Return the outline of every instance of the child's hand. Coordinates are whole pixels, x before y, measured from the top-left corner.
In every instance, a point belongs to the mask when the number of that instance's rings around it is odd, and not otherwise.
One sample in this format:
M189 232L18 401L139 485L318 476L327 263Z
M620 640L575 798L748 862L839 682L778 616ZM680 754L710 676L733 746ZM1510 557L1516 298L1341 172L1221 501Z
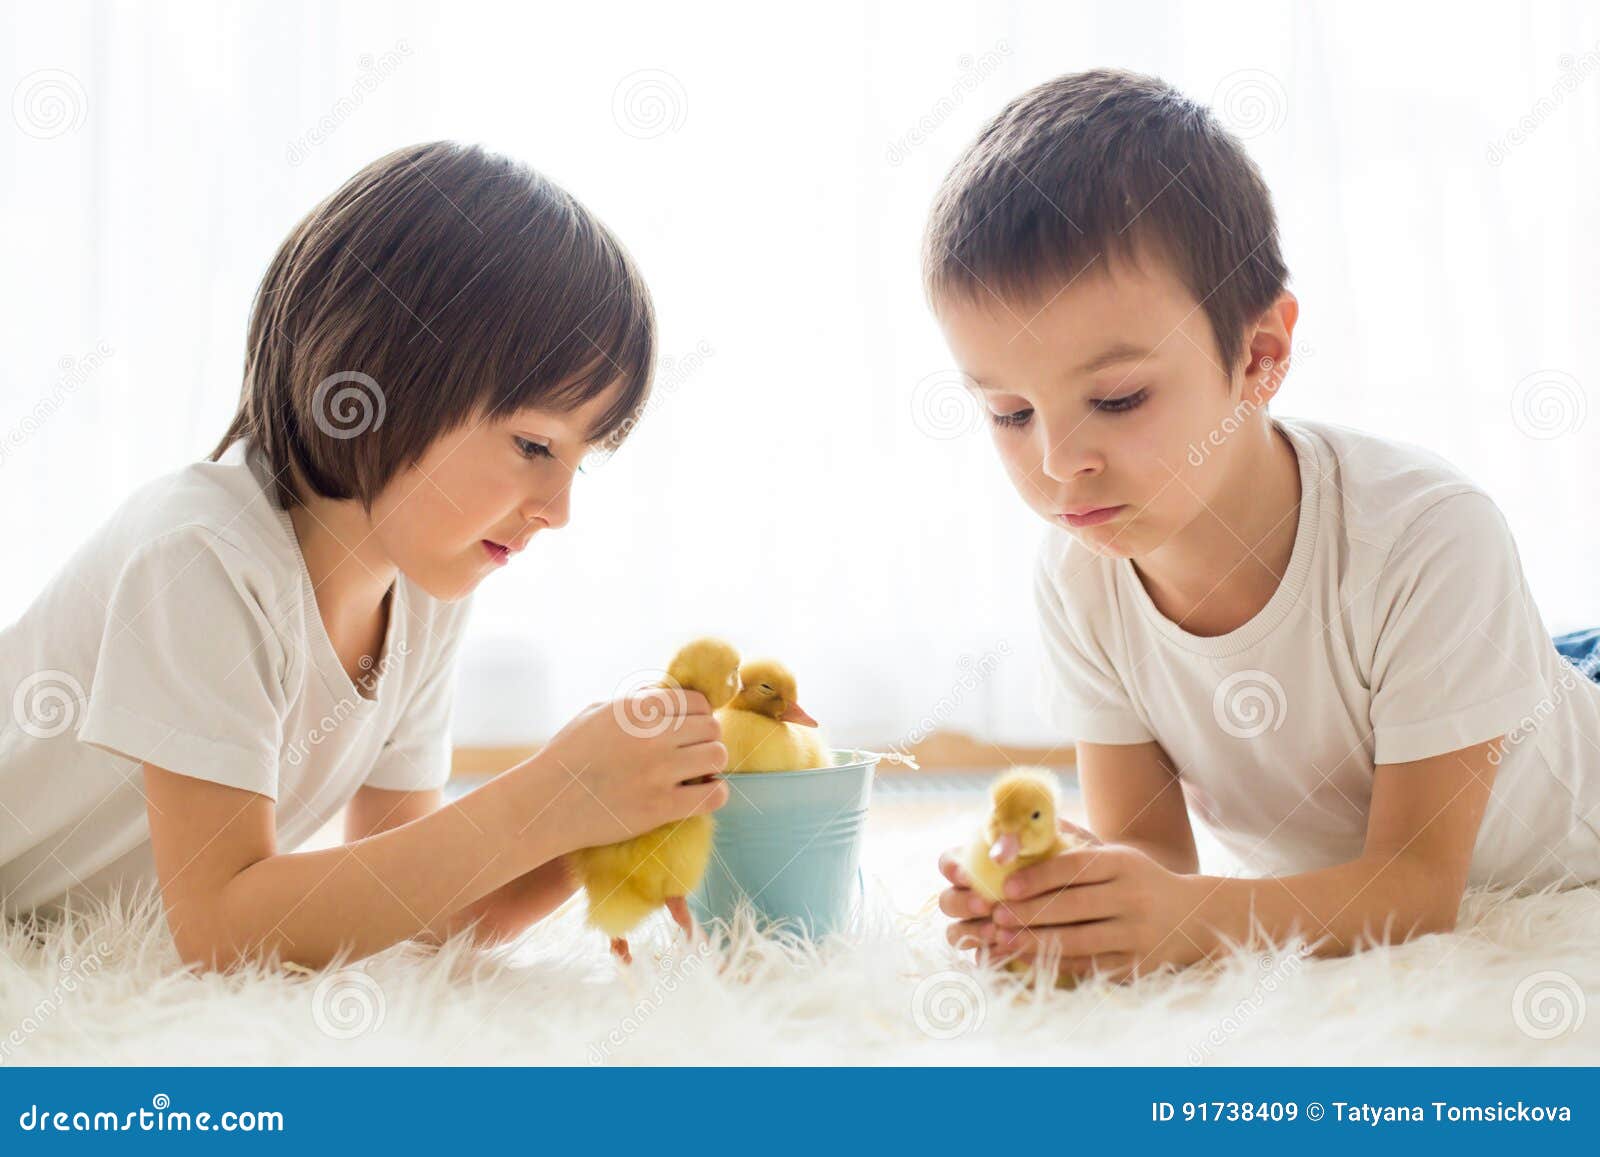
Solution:
M1174 873L1140 850L1127 845L1105 844L1097 847L1073 850L1017 872L1006 882L1006 899L996 906L982 941L998 954L1029 959L1042 956L1059 957L1062 970L1083 976L1097 970L1119 980L1141 975L1167 964L1187 965L1206 955L1186 928L1194 916L1205 878Z
M949 937L952 943L962 947L984 943L984 933L991 927L989 919L995 905L972 889L970 880L960 865L967 848L963 846L945 850L939 858L939 870L953 886L939 894L941 912L957 919L960 923L950 926ZM1092 831L1064 819L1058 819L1058 828L1064 836L1073 837L1092 845L1102 845L1103 841Z
M571 848L591 847L615 842L685 817L714 811L727 801L729 789L723 780L691 785L687 781L724 772L728 753L720 741L720 727L701 693L652 688L614 701L594 704L575 717L527 765L541 766L539 799L530 801L534 810L558 806L563 807L562 835Z
M939 905L941 912L959 921L948 929L949 941L961 948L983 943L981 928L988 925L993 905L973 889L971 881L961 864L961 859L966 850L963 846L945 850L939 857L938 866L941 873L953 886L939 893Z

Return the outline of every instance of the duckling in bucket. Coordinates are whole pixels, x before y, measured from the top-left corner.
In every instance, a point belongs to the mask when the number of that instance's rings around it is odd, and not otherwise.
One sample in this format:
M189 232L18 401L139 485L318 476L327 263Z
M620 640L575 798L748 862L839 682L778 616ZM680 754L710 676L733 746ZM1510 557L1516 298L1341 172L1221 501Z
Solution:
M818 769L832 766L831 752L819 732L817 722L798 703L796 678L783 664L771 659L747 662L739 671L740 689L729 704L717 713L728 758L727 770L731 773L773 772Z

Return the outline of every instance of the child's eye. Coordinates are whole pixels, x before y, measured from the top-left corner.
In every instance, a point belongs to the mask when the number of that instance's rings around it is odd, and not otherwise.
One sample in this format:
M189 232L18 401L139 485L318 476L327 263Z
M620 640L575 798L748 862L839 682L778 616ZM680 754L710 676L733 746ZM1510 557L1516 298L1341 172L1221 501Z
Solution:
M989 411L990 420L996 427L1011 428L1020 427L1026 424L1033 414L1032 408L1024 408L1005 414Z
M1148 396L1148 389L1141 389L1134 393L1119 398L1101 399L1095 400L1091 403L1095 409L1108 413L1123 413L1135 409L1146 401Z
M554 456L548 445L540 443L518 436L513 436L513 440L519 453L525 458L529 459L544 458L549 459Z

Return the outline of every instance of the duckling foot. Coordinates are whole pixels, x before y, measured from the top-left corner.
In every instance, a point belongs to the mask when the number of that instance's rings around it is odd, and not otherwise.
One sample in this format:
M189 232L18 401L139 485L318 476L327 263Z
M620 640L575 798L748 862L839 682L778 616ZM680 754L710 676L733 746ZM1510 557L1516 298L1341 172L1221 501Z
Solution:
M628 941L622 937L614 937L610 943L611 951L625 964L632 964L632 958Z
M687 938L692 942L695 935L695 924L687 904L686 898L682 896L675 896L665 899L665 905L673 919L683 930Z

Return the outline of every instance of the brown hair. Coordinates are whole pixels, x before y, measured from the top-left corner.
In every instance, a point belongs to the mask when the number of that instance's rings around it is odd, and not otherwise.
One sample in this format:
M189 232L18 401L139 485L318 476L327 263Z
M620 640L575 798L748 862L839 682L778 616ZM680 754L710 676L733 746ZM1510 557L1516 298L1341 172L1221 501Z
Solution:
M360 500L367 509L394 475L418 460L434 440L481 414L488 420L528 407L572 409L621 381L617 400L602 417L592 439L620 438L648 396L655 352L654 311L646 285L628 254L608 229L573 197L528 166L474 146L438 141L400 149L368 165L307 215L280 246L257 291L249 328L239 412L210 458L216 461L235 440L248 436L264 452L274 474L278 501L287 508L301 501L291 464L319 495Z
M948 174L936 197L924 237L924 284L931 303L1049 292L1107 254L1137 263L1141 251L1162 257L1201 305L1208 319L1226 370L1232 371L1243 354L1245 332L1282 292L1287 281L1269 189L1243 147L1206 109L1158 79L1119 70L1101 69L1062 76L1033 88L1010 103L986 126Z

